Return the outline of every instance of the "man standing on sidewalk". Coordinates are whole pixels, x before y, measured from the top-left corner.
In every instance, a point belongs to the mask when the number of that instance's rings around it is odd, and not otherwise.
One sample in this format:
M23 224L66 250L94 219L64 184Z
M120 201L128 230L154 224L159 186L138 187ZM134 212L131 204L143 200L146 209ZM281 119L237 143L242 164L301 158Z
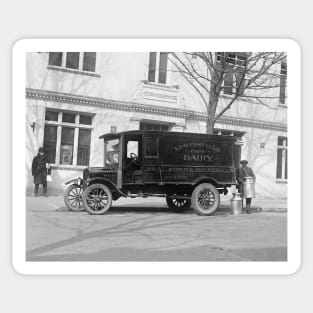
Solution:
M44 152L44 148L40 147L37 155L33 158L32 165L32 174L34 177L35 190L34 191L36 197L38 194L39 183L43 185L43 192L46 197L47 193L47 169L49 168L49 164L47 162L47 156Z
M253 171L250 167L247 166L248 162L247 160L243 160L240 162L242 166L236 170L236 178L239 183L239 192L241 193L241 197L246 199L246 213L249 214L250 214L252 198L247 198L245 194L244 193L244 185L245 177L252 177L255 184L256 179L255 175Z

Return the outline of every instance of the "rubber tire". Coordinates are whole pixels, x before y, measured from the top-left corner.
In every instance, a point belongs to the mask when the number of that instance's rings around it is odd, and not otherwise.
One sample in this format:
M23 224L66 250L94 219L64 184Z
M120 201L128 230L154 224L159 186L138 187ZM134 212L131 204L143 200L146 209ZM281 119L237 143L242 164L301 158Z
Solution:
M73 184L67 187L64 193L64 202L67 208L71 211L77 212L85 210L83 206L83 204L81 201L81 205L78 207L73 206L69 199L69 195L72 190L76 188L83 189L78 186L79 185Z
M186 199L186 203L182 206L176 206L174 202L175 199L174 199L167 197L166 198L166 202L169 208L175 211L176 212L182 212L190 208L191 204L191 200Z
M192 193L191 200L191 206L196 212L199 215L207 216L212 214L218 209L220 202L220 196L218 191L215 186L209 183L203 183L197 186L196 186ZM208 209L204 209L199 205L198 201L198 197L201 191L203 191L204 190L208 190L213 193L215 200L216 200L212 206Z
M110 209L112 202L112 194L109 188L106 186L102 184L95 184L88 186L85 190L83 194L83 205L85 209L89 214L94 215L101 215L103 214ZM88 205L87 202L87 196L89 192L93 189L97 189L95 188L99 188L101 189L106 193L108 197L108 201L107 205L103 208L99 210L96 211L91 209Z

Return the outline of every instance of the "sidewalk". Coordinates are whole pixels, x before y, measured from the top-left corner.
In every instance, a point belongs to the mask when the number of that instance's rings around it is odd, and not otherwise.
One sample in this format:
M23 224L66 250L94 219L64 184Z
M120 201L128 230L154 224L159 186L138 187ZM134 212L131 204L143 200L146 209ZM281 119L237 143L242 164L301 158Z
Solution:
M252 199L252 204L251 211L254 212L287 212L288 205L287 201L288 201L286 197L286 199L260 198L257 197ZM230 210L230 204L231 196L229 195L225 196L221 195L221 204L219 210L220 211L225 211ZM245 206L245 200L243 206L244 208Z
M38 197L26 196L27 210L37 210L42 211L50 210L54 211L58 210L66 210L66 208L63 199L63 195L52 195L47 197L39 196ZM252 205L251 212L287 212L287 199L256 198L252 200ZM161 209L167 207L164 198L152 197L147 198L121 198L117 201L113 202L113 206L145 207L152 208L157 208ZM218 212L230 212L230 202L231 196L225 196L221 195L221 203Z
M259 199L253 199L252 202L252 207L256 207L255 206L262 208L262 211L266 211L283 212L287 212L288 206L288 204L287 199L275 199L261 198Z

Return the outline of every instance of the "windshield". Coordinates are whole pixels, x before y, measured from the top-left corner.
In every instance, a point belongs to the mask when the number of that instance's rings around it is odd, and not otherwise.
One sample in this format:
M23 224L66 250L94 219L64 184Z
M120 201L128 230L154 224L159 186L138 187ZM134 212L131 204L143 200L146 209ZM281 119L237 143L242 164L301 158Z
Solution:
M105 160L105 166L112 166L116 167L118 165L119 161L120 139L112 139L114 140L109 140L104 142L105 148L104 150L105 154L104 156Z

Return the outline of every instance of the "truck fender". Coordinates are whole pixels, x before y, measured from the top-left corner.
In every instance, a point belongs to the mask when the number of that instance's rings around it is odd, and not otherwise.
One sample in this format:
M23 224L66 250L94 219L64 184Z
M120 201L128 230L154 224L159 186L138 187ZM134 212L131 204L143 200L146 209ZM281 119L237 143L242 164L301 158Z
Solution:
M124 197L127 197L127 195L120 190L115 184L108 180L102 177L93 177L93 178L86 180L88 181L84 184L87 186L89 186L96 183L100 183L107 186L111 191L116 192L120 195Z
M77 178L71 179L63 183L66 185L73 184L79 185L78 186L82 185L83 180L81 179L83 178L79 177Z
M203 177L199 177L192 182L193 187L194 186L200 184L198 183L206 182L210 183L216 186L218 186L218 182L214 179L210 178L212 177L205 176L201 176Z

